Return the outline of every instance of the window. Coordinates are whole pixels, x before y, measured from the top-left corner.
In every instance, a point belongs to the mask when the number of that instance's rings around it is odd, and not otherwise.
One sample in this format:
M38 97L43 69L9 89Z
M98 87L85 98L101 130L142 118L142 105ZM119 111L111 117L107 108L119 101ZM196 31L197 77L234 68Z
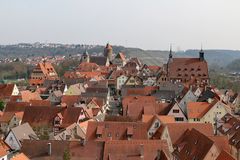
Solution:
M179 113L179 109L173 109L173 113Z
M182 117L175 117L175 120L178 121L184 121L184 118Z
M160 126L159 122L156 122L154 127L157 128Z

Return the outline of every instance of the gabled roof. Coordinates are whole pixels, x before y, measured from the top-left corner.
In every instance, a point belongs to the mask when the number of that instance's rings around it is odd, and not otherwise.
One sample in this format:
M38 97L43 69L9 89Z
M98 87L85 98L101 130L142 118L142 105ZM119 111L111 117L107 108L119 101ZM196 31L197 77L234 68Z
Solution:
M77 103L81 100L81 96L79 95L63 95L61 99L61 103L65 103L68 107L73 107L75 103Z
M187 110L188 118L197 118L201 119L214 105L219 101L215 99L214 101L210 103L206 102L189 102L187 105Z
M8 102L6 105L5 110L3 111L8 112L15 112L24 111L27 106L30 106L30 103L26 102Z
M174 147L176 148L173 153L174 157L177 157L178 159L191 160L196 158L200 159L204 159L214 144L214 142L206 136L194 128L190 130L186 130L184 134L174 143Z
M98 122L90 121L88 124L86 139L89 141L90 140L106 141L107 140L122 140L127 139L127 131L129 127L133 129L133 134L131 138L132 139L147 139L147 125L144 123L138 122L112 122L108 121L104 122ZM97 138L97 131L102 133L102 134L101 138Z
M171 140L173 144L177 141L184 132L189 129L190 131L193 128L197 130L207 136L212 136L214 134L212 124L208 123L168 123L167 125L166 123L166 128L164 129L168 129L168 132Z
M160 160L165 160L170 159L170 154L168 149L167 142L163 140L129 140L131 141L125 140L112 140L106 142L104 148L104 153L103 160L120 160L118 159L125 160L136 160L141 159L152 160L157 159L158 156L160 156Z
M0 99L10 98L12 94L15 84L0 84L0 92L1 90L0 95Z
M28 106L30 107L26 107L23 118L22 123L28 122L32 127L45 126L52 126L53 124L53 120L55 116L59 113L64 112L62 111L66 108L58 107L52 107L41 106L37 107L33 106Z
M233 157L227 152L223 150L222 150L218 157L217 156L216 160L235 160L235 158Z
M18 126L11 129L12 132L16 138L20 141L22 141L24 139L38 139L37 136L31 127L28 123L24 123L24 124Z
M107 57L101 56L90 56L90 63L94 63L100 66L105 66L107 63L107 59L108 61Z
M170 78L174 78L178 79L181 78L185 78L189 80L192 78L190 77L202 78L207 79L208 77L208 66L206 61L204 60L202 61L198 58L171 58L173 59L169 62L168 63L168 70L169 70L168 74Z

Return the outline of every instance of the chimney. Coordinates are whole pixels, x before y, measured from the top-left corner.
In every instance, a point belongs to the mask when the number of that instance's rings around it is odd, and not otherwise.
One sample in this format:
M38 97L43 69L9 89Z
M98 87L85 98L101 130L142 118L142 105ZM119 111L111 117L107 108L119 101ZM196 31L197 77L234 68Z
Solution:
M142 144L140 144L140 158L143 159L144 159L144 145Z
M214 134L216 137L218 133L217 132L218 121L217 118L217 114L215 114L214 123Z
M48 143L48 154L50 157L52 152L51 143Z

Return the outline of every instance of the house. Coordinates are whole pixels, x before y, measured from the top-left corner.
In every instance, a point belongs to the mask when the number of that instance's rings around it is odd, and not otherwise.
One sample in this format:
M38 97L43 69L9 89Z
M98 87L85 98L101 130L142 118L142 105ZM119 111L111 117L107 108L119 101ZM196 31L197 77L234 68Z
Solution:
M204 57L204 53L202 49L199 53L199 57L197 58L173 58L172 51L170 50L169 58L166 66L167 68L166 69L168 77L169 80L173 82L186 82L192 80L190 79L194 79L196 80L196 84L201 85L205 85L209 83L208 65L207 62Z
M139 122L118 122L110 121L100 122L90 121L89 123L88 121L88 126L86 136L86 140L89 141L94 140L99 141L118 140L141 140L146 139L148 138L147 133L147 126L145 123Z
M63 95L63 93L59 90L55 90L57 91L52 91L54 92L50 93L48 99L52 104L57 105L61 103L61 99Z
M60 133L54 136L54 140L84 140L86 136L86 130L83 126L82 128L78 123L74 123L64 129L63 131L60 131Z
M170 160L170 154L165 140L130 140L132 141L124 140L113 140L111 141L107 141L104 146L104 151L103 160L116 159L126 160L129 159L137 159L156 160Z
M132 107L133 105L133 110L135 114L134 115L140 116L141 113L142 115L142 109L144 105L149 104L156 104L156 100L155 97L151 96L125 96L127 97L123 97L122 104L122 108L123 116L126 116L130 114L129 111L129 105L133 104ZM134 107L138 105L141 104L141 106L139 110L140 111L136 111L136 107Z
M187 105L187 113L188 121L191 122L196 122L209 123L214 124L216 120L214 119L220 119L227 113L226 106L224 103L216 99L212 100L209 100L209 102L189 102Z
M20 92L21 97L21 101L24 102L30 102L32 100L42 100L42 98L41 98L39 93L37 92L32 92L28 90L25 90Z
M1 131L4 133L6 133L12 128L17 126L21 124L24 112L20 112L22 111L18 112L4 112L2 116L0 118Z
M176 96L175 91L171 90L158 90L151 95L152 96L156 97L156 99L158 102L167 103L165 102L170 103L175 99Z
M193 128L197 130L201 133L205 134L207 136L212 136L214 135L213 128L211 124L199 123L167 123L164 128L159 135L159 137L154 137L157 138L167 140L168 146L171 153L174 151L174 145L177 141L187 130L191 130Z
M24 153L20 153L15 155L9 160L30 160Z
M0 92L1 90L0 95L0 100L9 101L11 96L15 96L19 95L19 91L16 85L17 84L0 84Z
M140 67L138 63L138 62L132 60L131 62L131 60L127 62L123 68L123 70L125 70L128 76L129 75L137 75L139 71Z
M231 155L237 159L238 160L240 159L239 145L240 139L240 120L228 113L226 115L221 118L221 120L217 121L217 132L216 134L227 136L229 140L230 150Z
M126 63L126 56L123 54L125 53L119 52L112 61L112 64L119 66L119 67L123 67Z
M82 93L82 97L86 99L91 98L96 98L103 99L105 104L109 104L110 96L110 92L109 88L95 87L89 87L87 88L85 93Z
M124 85L123 87L122 85L121 92L122 97L129 96L149 96L155 93L158 89L158 87L156 86L143 86L145 85L130 86Z
M31 107L26 107L23 118L22 123L28 122L33 128L40 137L43 136L51 136L52 132L55 136L57 134L63 129L69 126L74 123L79 123L82 121L88 120L88 119L92 118L92 116L91 112L84 107L67 107L69 108L63 107L50 107L42 106L44 107L39 107L29 106Z
M180 137L175 143L174 146L174 151L172 152L173 156L173 159L186 160L186 159L190 160L195 159L204 160L215 159L218 157L222 150L221 149L214 141L202 133L197 130L193 128L194 129L188 130L182 135Z
M21 152L23 153L32 160L40 160L44 159L55 160L60 160L65 159L62 157L69 157L72 159L86 159L102 160L102 156L104 147L104 144L101 142L92 141L84 143L85 142L73 141L66 141L46 140L24 140L22 144L22 147ZM34 150L33 148L34 145Z
M9 158L9 157L11 150L9 146L2 140L0 140L0 159L3 160L8 160Z
M55 70L51 63L47 62L45 60L42 62L38 63L36 67L33 70L30 76L29 83L30 85L35 86L42 86L44 82L44 80L55 80L59 79L59 78L56 71Z
M176 121L181 122L186 122L187 120L187 104L190 102L196 102L197 98L198 98L194 93L191 86L190 89L189 89L185 87L176 99L174 99L174 102L172 107L168 114L169 115L171 115L175 117Z
M99 69L99 67L96 63L82 62L81 62L77 69L77 71L82 72L90 72L95 71Z
M17 151L15 150L20 150L22 145L21 146L21 141L22 143L23 139L36 139L37 141L38 137L37 136L31 127L28 123L25 123L23 124L13 128L10 130L5 138L5 143L9 145L11 149Z
M143 81L139 76L130 76L130 78L129 76L127 80L126 80L124 85L130 85L134 86L138 85L142 85Z
M172 116L174 116L177 123L178 122L187 122L188 118L187 120L187 115L185 113L182 109L177 101L174 102L176 103L173 103L171 108L167 115Z
M78 84L74 84L68 87L68 88L64 95L81 95L81 93L85 92L85 88L83 84L81 83L76 83Z
M68 107L74 107L74 105L80 102L81 98L81 96L79 95L63 95L61 99L61 105L66 105Z
M150 139L152 138L153 140L155 136L156 138L156 134L160 133L159 132L159 130L163 130L165 126L165 124L170 123L175 123L175 120L173 116L159 115L143 115L142 118L142 122L144 122L148 124L149 124L148 127L148 138Z
M126 85L126 81L128 80L128 77L125 75L121 75L117 77L116 78L116 88L117 90L121 90L122 87L125 83Z

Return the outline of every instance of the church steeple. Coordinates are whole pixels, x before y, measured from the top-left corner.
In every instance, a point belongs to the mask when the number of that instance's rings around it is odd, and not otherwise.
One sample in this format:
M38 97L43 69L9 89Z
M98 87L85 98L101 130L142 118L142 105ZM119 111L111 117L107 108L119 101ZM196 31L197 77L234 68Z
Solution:
M81 62L89 62L90 59L87 49L86 49L83 54L81 58Z
M169 59L172 59L173 58L172 51L172 44L170 44L170 50L169 55Z
M106 46L104 49L104 56L107 57L111 62L112 59L113 51L112 47L108 42Z
M201 45L201 49L199 53L199 57L200 61L203 61L204 59L204 52L202 48L202 47Z

